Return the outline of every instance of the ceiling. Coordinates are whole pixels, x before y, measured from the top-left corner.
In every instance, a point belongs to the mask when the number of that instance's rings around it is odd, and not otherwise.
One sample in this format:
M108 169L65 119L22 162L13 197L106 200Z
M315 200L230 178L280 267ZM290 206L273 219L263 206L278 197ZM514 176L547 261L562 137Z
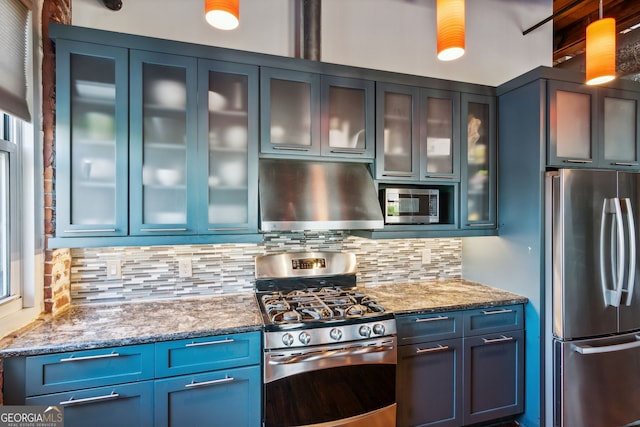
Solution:
M586 27L592 22L599 19L599 0L553 0L553 9L555 17L553 19L554 42L553 59L554 66L561 68L569 68L584 71L584 56ZM640 80L640 29L629 30L640 23L640 0L603 0L603 17L612 17L616 19L616 25L618 33L617 46L617 73L619 77Z

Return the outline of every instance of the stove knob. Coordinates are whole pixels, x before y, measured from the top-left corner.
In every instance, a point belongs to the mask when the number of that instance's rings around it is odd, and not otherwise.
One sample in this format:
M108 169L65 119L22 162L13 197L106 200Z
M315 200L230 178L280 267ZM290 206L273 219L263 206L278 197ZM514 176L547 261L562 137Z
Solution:
M342 338L342 332L341 330L337 328L333 328L330 332L330 336L333 340L338 341Z
M299 341L306 345L309 344L309 343L311 339L311 335L307 332L301 332L299 335Z
M369 326L365 325L364 325L359 328L359 333L362 337L366 337L368 338L371 334L371 329Z
M285 333L282 337L282 341L286 346L290 346L292 345L294 341L294 337L289 333Z
M376 324L373 326L373 330L374 334L379 335L384 335L385 331L385 329L384 325L380 324Z

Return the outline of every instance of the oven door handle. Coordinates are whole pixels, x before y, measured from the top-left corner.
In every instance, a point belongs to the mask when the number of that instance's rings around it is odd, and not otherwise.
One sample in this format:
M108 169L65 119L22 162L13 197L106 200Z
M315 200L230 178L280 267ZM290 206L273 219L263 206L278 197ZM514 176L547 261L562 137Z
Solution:
M367 354L394 350L395 346L392 344L380 344L382 345L368 346L356 346L337 349L333 350L313 351L305 353L277 356L279 355L272 355L268 362L271 365L282 365L305 362L312 361L323 358L342 357L346 356Z

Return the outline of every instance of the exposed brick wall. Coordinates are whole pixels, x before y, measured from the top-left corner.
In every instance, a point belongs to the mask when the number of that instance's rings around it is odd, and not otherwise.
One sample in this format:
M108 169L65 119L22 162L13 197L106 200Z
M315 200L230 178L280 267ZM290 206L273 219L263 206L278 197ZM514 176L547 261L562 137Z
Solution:
M53 235L55 228L55 150L54 146L55 130L55 48L48 36L49 22L53 22L67 24L71 24L71 0L44 0L42 13L43 55L42 71L43 99L43 139L44 183L44 223L46 252L45 256L44 281L45 311L50 314L66 307L70 302L70 290L69 286L70 268L70 250L57 250L53 251L48 248L48 238Z

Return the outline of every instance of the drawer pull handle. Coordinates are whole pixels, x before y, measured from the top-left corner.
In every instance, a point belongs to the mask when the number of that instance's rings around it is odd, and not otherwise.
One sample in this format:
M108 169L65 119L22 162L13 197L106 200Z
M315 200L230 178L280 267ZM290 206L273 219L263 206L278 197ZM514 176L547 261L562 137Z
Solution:
M508 337L503 335L499 338L492 339L482 338L485 344L489 344L502 342L513 341L514 338L512 337Z
M113 392L111 394L93 397L78 399L74 399L73 397L66 401L63 401L59 403L62 406L67 406L84 404L101 401L112 400L117 399L121 396L117 393Z
M230 343L236 341L233 339L227 339L223 340L215 341L201 342L197 342L199 343L193 342L185 345L185 347L195 347L213 345L219 344Z
M116 357L120 357L120 354L116 352L113 352L109 354L93 355L94 356L73 357L73 356L66 358L60 359L60 362L64 363L65 362L72 362L81 361L92 360L110 358Z
M502 314L514 312L514 310L510 309L501 309L503 310L486 311L482 311L482 314L487 315Z
M440 321L444 320L448 320L450 318L447 316L437 316L439 317L424 318L420 318L415 320L415 322L419 323L423 322Z
M225 378L214 380L202 382L195 382L195 380L190 383L185 385L185 388L193 388L209 386L227 383L229 382L233 382L235 379L232 377L225 376Z
M418 348L416 351L416 354L420 354L437 352L449 350L449 346L438 345L438 347L435 347L423 349Z

